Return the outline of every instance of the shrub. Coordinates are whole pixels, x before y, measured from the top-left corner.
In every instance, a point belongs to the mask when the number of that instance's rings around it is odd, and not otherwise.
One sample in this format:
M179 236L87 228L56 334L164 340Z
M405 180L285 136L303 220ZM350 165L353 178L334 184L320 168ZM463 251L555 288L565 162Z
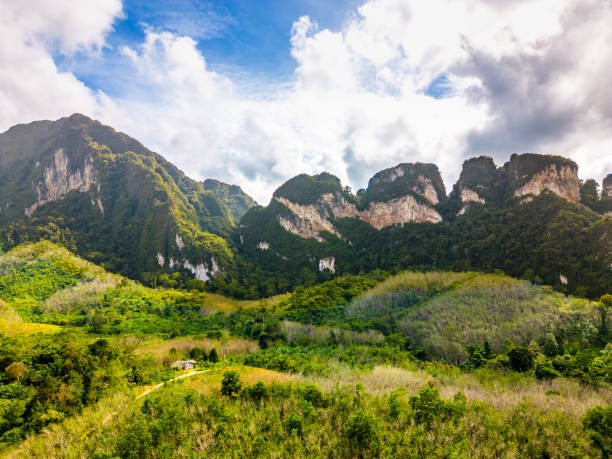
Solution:
M410 397L409 402L414 411L415 421L419 424L423 424L429 429L434 422L441 421L451 420L455 421L459 419L465 414L467 399L465 395L459 390L455 395L453 401L444 400L440 396L439 390L433 381L429 381L421 390L419 394Z
M597 406L591 409L587 410L586 414L582 421L585 429L589 432L591 440L596 447L601 450L603 458L607 458L612 456L612 404L605 407Z
M301 437L303 434L303 417L295 413L293 413L286 419L284 424L287 432L291 433L293 432L297 435Z
M224 372L224 377L222 381L221 390L222 395L226 396L230 398L234 398L241 392L242 385L239 374L234 371Z
M376 419L373 415L359 409L350 417L344 425L343 432L343 437L351 449L360 451L362 452L371 448L376 443L378 430Z
M311 403L315 407L325 407L325 400L322 392L316 385L312 384L306 384L299 389L299 392L303 399Z
M244 388L242 392L243 396L248 400L258 402L263 399L267 399L269 396L269 392L268 388L262 381L258 381L255 385L249 386Z
M535 376L539 379L553 379L557 377L561 376L561 374L553 368L551 367L549 363L537 363L535 371Z
M534 361L534 357L532 352L528 348L519 346L513 348L508 352L508 356L510 360L510 365L513 370L519 372L524 372L529 370L533 367Z

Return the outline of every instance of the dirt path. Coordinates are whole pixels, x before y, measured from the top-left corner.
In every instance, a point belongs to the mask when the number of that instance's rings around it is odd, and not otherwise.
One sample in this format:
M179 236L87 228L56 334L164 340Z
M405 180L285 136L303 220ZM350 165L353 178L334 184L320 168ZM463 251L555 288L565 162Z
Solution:
M181 375L159 384L152 386L148 387L145 391L135 398L138 399L149 394L155 390L159 389L161 387L165 384L184 378L192 376L198 374L207 373L213 370L202 370L198 371L194 371L187 373Z

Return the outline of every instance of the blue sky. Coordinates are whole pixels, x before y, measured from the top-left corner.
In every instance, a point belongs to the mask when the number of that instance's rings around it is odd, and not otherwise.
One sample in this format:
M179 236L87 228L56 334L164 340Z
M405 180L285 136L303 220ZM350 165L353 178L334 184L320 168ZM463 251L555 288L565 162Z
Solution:
M82 53L67 57L58 52L54 57L59 68L73 73L90 88L102 90L109 95L121 96L123 92L134 89L124 79L119 70L126 60L117 52L121 46L136 46L144 40L146 28L188 36L197 41L197 47L211 68L221 72L264 81L269 84L282 83L292 77L296 64L290 52L290 42L292 25L298 18L307 15L322 29L338 30L350 18L355 16L357 7L363 2L359 0L167 0L160 1L127 0L123 4L123 17L115 20L112 32L106 37L106 45L100 57Z

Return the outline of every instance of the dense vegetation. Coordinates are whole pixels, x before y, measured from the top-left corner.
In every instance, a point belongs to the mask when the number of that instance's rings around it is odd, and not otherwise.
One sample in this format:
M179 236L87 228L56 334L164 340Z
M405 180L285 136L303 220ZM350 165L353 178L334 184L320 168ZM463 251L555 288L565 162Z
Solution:
M349 457L430 456L466 455L497 456L607 456L612 378L612 348L608 318L612 297L604 294L598 302L568 297L544 287L503 275L472 272L404 272L394 275L380 271L315 282L279 297L241 302L198 290L150 289L104 270L48 242L18 247L0 258L0 326L0 384L0 450L11 457L84 455L94 457L251 457L276 455ZM172 378L171 362L194 358L201 373L146 393L143 386Z
M266 384L261 382L243 387L239 374L231 371L225 373L221 385L206 395L180 385L160 390L141 401L124 401L123 409L104 424L91 427L87 436L76 442L77 432L74 426L50 432L48 441L58 445L58 453L68 457L76 453L96 457L142 458L147 457L320 457L460 457L468 455L482 457L603 457L609 454L608 435L609 407L591 409L582 420L568 417L557 411L544 411L528 403L520 403L511 408L498 409L484 402L469 402L460 390L449 398L441 397L438 387L432 380L409 398L401 388L383 396L370 396L361 385L340 387L325 393L317 385L300 383ZM45 437L27 442L14 456L44 454ZM80 425L91 423L86 416Z
M242 255L247 261L242 261L223 277L210 283L210 288L231 295L249 294L242 282L247 281L250 289L257 285L256 293L265 295L328 279L330 273L318 271L318 259L335 256L335 271L339 275L382 269L393 272L403 269L437 269L462 271L472 269L489 272L499 269L514 277L525 278L537 283L551 285L557 290L595 299L607 292L612 284L612 219L599 216L586 207L568 202L550 193L545 193L526 203L517 202L502 206L472 206L467 214L435 224L413 223L376 230L366 223L347 218L332 221L344 238L324 233L324 244L285 232L272 216L284 206L279 204L263 209L253 209L244 216L242 234L244 241ZM272 241L270 250L259 250L256 245L259 241ZM247 279L240 272L245 265L249 267Z

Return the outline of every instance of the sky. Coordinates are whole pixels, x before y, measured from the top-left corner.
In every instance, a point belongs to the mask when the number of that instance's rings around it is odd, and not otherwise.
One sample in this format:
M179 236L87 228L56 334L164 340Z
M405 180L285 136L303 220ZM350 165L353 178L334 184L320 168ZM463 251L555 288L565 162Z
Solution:
M267 204L275 188L296 174L329 171L355 189L364 187L375 172L402 162L432 162L438 164L448 192L458 177L464 160L485 153L501 165L514 153L530 152L568 156L579 164L579 177L599 180L612 171L612 45L612 0L216 0L78 0L3 0L0 21L0 133L16 124L83 113L130 135L167 158L194 179L214 178L239 185L260 203Z

